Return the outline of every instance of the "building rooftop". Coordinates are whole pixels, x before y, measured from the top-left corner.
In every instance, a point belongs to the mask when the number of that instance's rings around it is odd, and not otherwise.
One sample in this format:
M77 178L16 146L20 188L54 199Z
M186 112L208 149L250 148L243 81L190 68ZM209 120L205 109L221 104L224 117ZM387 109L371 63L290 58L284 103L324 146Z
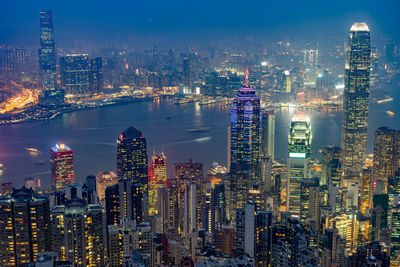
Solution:
M352 26L350 30L355 32L358 31L365 31L369 32L369 28L367 24L364 22L355 22Z
M71 151L71 148L66 145L67 144L62 143L58 143L53 147L51 149L52 151L56 153L56 152Z
M131 126L123 132L120 136L120 140L125 139L134 139L142 137L142 132L135 128L136 127Z

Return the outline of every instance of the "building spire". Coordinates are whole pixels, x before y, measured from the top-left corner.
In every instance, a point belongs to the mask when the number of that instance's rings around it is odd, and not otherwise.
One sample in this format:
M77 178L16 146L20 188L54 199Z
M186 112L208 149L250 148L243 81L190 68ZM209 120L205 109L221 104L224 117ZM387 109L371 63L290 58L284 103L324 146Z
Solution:
M247 65L246 64L245 78L245 87L249 87L248 84L248 75L249 73Z

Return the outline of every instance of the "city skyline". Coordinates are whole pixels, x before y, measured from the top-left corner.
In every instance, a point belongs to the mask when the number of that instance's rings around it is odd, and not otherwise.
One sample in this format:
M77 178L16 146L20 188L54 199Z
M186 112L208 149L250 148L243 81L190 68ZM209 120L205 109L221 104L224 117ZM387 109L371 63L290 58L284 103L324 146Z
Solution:
M340 1L329 5L312 1L303 4L290 0L286 4L253 2L242 6L236 2L199 5L195 3L138 2L130 17L123 16L132 5L119 3L108 7L105 17L101 1L94 6L84 2L74 13L59 9L62 3L54 3L36 12L37 46L29 46L29 34L24 35L25 45L16 44L10 39L0 46L0 262L5 266L196 267L238 266L249 267L307 266L311 267L354 266L375 266L386 267L399 265L400 155L400 41L396 39L398 32L390 24L397 19L388 8L395 9L396 3L351 2L337 12ZM0 26L0 34L29 20L29 16L15 24L10 18L6 28ZM101 42L95 29L85 33L93 24L101 28ZM262 7L270 7L271 16L256 16L263 13ZM72 35L66 29L74 23L78 26ZM172 42L160 36L160 32L175 38ZM27 3L24 12L39 3ZM381 17L384 10L385 20L379 23L374 22ZM185 16L193 19L183 24ZM90 5L91 12L82 17ZM142 8L141 15L133 17ZM223 33L213 37L222 28Z

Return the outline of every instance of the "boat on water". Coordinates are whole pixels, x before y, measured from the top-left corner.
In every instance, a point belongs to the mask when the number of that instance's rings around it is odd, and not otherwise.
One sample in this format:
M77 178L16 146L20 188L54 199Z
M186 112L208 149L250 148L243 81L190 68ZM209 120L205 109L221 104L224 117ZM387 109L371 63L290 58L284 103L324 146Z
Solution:
M1 162L0 165L0 171L4 166Z
M386 111L387 114L391 116L394 116L394 112L387 110L389 111Z
M190 129L184 130L187 132L195 132L193 133L200 132L206 132L210 130L212 128L208 127L204 127L202 128Z
M35 148L25 148L26 151L37 153L39 152L39 150Z

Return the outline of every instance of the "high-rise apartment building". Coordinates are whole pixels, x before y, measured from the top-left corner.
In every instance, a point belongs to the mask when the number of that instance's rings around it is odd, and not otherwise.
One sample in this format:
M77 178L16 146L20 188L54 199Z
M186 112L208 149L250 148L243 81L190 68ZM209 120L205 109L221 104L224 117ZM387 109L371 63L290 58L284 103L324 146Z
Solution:
M395 172L400 165L400 131L388 128L389 127L382 127L375 130L374 151L374 155L372 173L372 177L375 181L379 180L383 182L383 188L384 192L387 192L388 180L390 177L394 177Z
M75 179L74 170L74 161L73 152L71 148L66 145L62 143L59 143L50 149L50 155L51 173L52 183L53 189L57 191L60 190L65 189L66 185L74 183Z
M102 206L98 204L87 204L86 201L78 198L74 198L67 201L65 205L58 206L54 206L51 212L51 225L52 229L51 233L52 247L52 251L57 252L59 260L68 260L75 266L104 266L104 245L102 216L103 218Z
M370 34L369 29L366 23L357 23L353 24L350 30L350 34L348 44L346 51L345 78L345 84L343 100L342 146L344 153L343 169L344 175L344 179L349 180L360 180L362 170L366 156L368 117L369 104L370 64L371 51L370 44Z
M110 186L115 185L118 181L117 175L113 172L99 172L96 176L96 189L98 196L99 201L103 201L105 197L105 194L106 188Z
M36 194L33 190L23 187L22 189L14 190L12 194L0 198L0 266L18 266L25 263L33 263L37 258L38 253L44 252L50 250L50 212L49 201L47 196Z

